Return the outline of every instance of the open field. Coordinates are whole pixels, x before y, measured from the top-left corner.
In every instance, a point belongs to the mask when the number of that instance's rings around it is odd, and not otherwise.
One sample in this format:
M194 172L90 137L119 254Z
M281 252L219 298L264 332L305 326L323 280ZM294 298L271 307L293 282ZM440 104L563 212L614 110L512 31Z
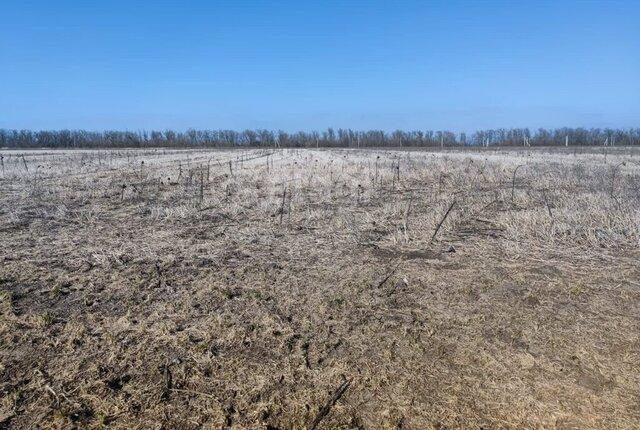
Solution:
M626 149L533 149L477 151L227 150L4 151L0 176L0 428L308 429L319 416L318 429L438 429L467 428L632 429L640 423L640 153ZM344 391L324 417L319 411L341 384Z

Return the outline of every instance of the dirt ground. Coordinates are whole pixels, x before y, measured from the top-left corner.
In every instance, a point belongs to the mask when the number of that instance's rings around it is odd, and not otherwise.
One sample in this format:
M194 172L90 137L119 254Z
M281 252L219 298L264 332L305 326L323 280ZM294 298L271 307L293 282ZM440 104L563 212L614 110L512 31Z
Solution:
M437 152L370 150L228 150L0 151L3 157L0 181L0 429L106 428L121 429L305 429L317 424L317 429L633 429L640 424L640 153L621 148L574 149L568 148Z

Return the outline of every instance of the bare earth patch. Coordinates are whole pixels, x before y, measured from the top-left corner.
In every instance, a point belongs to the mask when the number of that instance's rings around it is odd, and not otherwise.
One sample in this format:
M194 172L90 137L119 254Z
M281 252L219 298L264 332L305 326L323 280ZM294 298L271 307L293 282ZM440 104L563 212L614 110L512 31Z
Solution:
M640 169L634 151L610 149L607 155L594 151L461 151L251 150L247 151L161 150L6 152L0 180L0 428L302 429L316 425L318 429L435 429L464 428L632 429L640 420Z

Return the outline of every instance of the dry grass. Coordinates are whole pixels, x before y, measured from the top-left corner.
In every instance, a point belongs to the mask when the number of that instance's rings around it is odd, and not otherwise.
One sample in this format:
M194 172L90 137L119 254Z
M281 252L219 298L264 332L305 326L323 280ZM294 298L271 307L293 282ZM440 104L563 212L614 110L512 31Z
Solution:
M356 151L108 151L4 152L0 184L0 428L234 428L283 429L306 428L345 379L352 382L317 428L407 429L482 428L632 429L640 420L640 175L637 154L630 150L610 150L606 155L599 150L446 152ZM456 203L432 242L434 231L455 199Z

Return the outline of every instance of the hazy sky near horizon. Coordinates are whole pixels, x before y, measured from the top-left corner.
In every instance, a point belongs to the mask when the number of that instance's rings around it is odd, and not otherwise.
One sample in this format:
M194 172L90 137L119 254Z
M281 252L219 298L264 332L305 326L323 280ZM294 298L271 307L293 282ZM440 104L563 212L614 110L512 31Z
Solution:
M319 130L328 127L362 129L445 129L460 131L499 127L640 127L640 0L587 1L240 1L146 1L124 0L83 1L3 0L0 4L0 128L59 129L248 129Z

